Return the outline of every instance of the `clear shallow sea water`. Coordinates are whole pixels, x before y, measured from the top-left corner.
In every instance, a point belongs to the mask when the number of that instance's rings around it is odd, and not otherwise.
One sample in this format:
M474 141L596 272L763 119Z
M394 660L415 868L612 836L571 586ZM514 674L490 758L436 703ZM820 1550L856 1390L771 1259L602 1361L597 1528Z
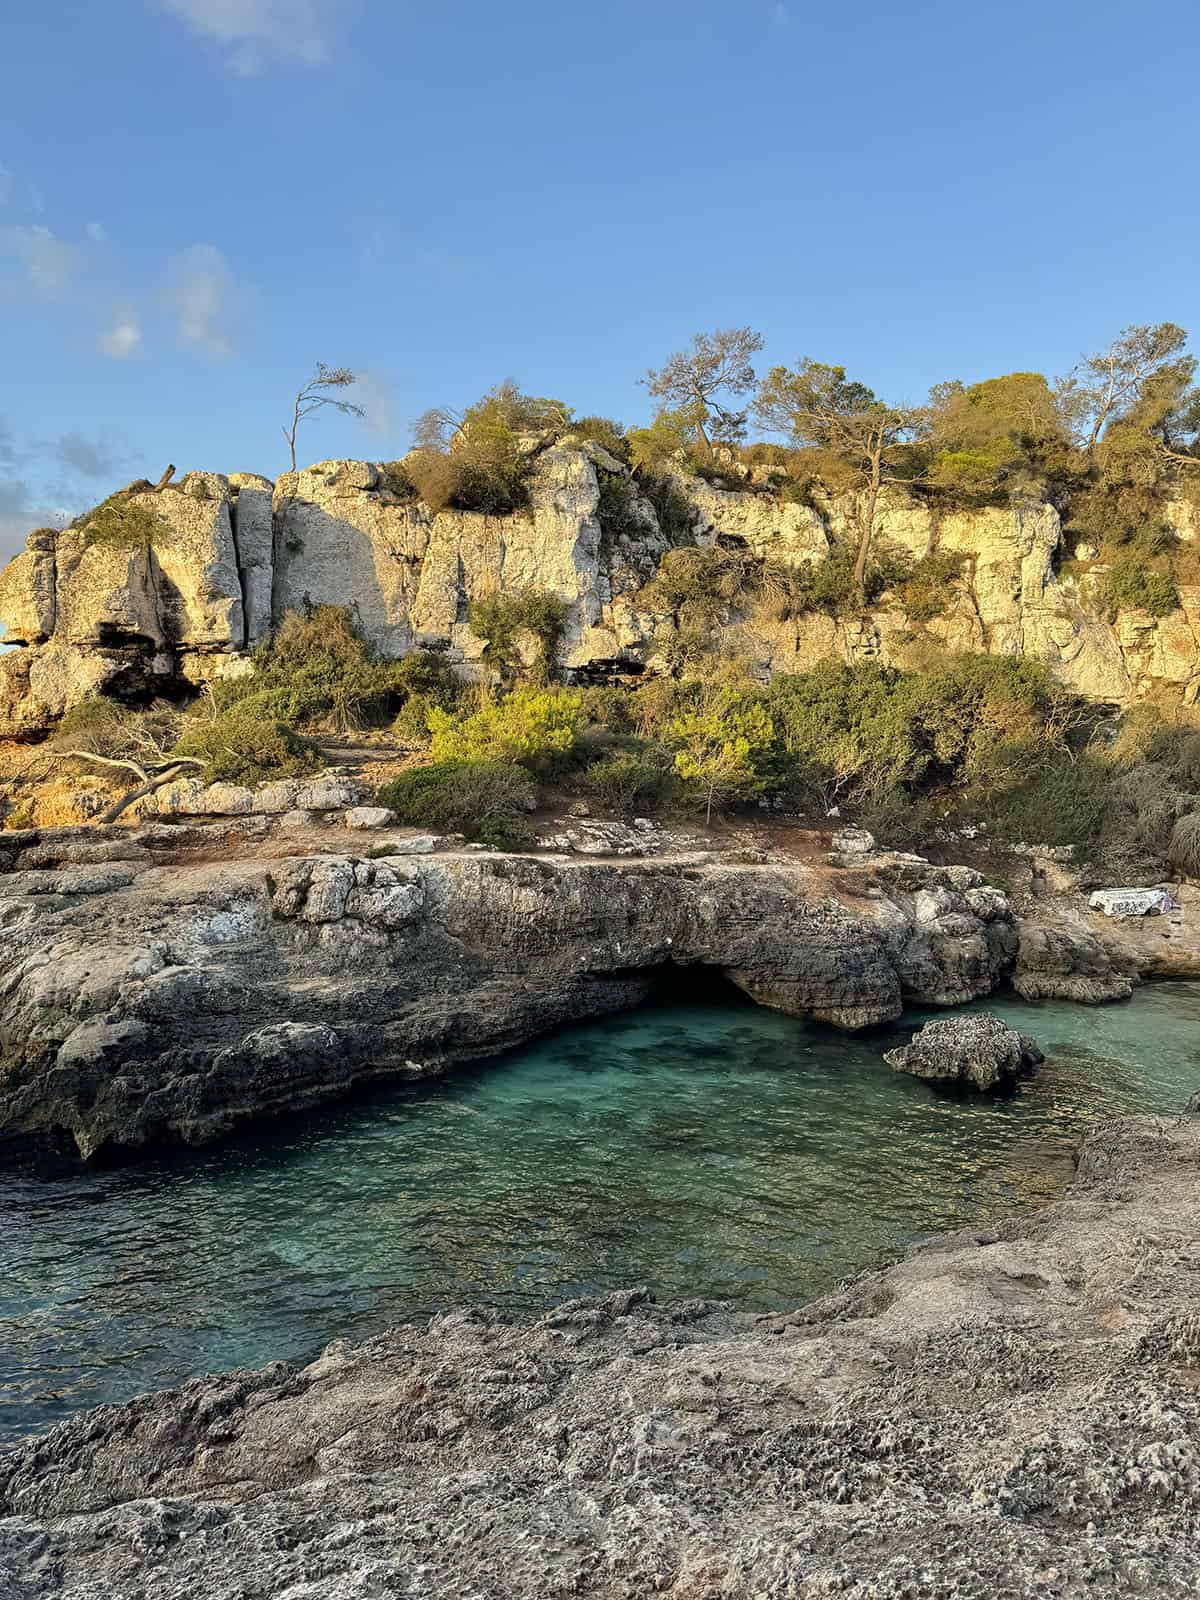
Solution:
M744 1004L659 1005L577 1028L443 1081L339 1106L215 1149L53 1183L0 1179L0 1441L50 1424L70 1412L210 1371L311 1354L336 1335L365 1336L393 1322L476 1301L530 1314L566 1297L644 1283L664 1297L725 1297L751 1310L793 1306L927 1233L1033 1207L1055 1197L1071 1178L1073 1149L1089 1121L1134 1110L1174 1113L1200 1085L1200 984L1158 984L1104 1009L998 1000L983 1004L1038 1038L1049 1059L1009 1100L954 1096L892 1072L879 1057L923 1019L856 1039Z

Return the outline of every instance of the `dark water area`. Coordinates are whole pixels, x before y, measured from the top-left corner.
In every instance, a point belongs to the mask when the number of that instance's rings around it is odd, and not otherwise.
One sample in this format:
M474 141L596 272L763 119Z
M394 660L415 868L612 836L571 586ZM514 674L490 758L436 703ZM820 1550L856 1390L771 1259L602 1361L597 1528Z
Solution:
M645 1283L663 1297L719 1297L751 1310L792 1307L930 1232L986 1221L1054 1199L1070 1179L1078 1139L1091 1121L1132 1111L1175 1113L1200 1085L1200 983L1146 987L1128 1003L1102 1008L992 1000L985 1005L1038 1039L1049 1059L1010 1099L955 1096L890 1071L880 1052L907 1039L919 1015L895 1030L853 1038L759 1008L687 998L566 1031L522 1051L442 1081L335 1107L214 1149L49 1183L0 1179L0 1440L44 1427L73 1411L211 1371L312 1354L333 1336L363 1337L392 1323L476 1301L527 1315L568 1297Z

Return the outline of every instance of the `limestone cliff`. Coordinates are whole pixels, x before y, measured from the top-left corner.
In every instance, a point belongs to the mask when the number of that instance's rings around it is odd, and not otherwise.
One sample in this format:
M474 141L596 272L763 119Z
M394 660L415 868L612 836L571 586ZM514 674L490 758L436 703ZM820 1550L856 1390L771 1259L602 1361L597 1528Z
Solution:
M655 665L657 635L672 622L644 593L671 541L635 480L596 444L567 437L536 456L528 509L503 517L451 510L437 512L395 490L387 470L365 461L328 461L270 482L249 474L190 473L179 486L131 497L157 520L161 535L142 545L98 539L87 524L57 533L41 529L0 576L0 615L14 649L0 657L0 732L37 737L68 707L100 689L129 698L186 693L214 677L249 670L249 653L284 613L312 601L351 606L369 638L388 656L425 646L445 651L471 673L486 650L467 622L470 601L492 591L554 590L570 605L561 663L571 673L636 672ZM1110 625L1089 604L1085 580L1059 579L1063 540L1058 513L1050 505L941 514L916 497L892 491L884 506L876 544L901 548L918 559L937 549L963 557L962 575L948 585L941 616L914 622L896 595L887 595L866 617L847 622L814 610L776 621L765 607L730 602L717 626L721 641L751 659L760 673L802 669L827 655L905 662L918 645L1045 658L1068 685L1098 699L1127 703L1162 685L1189 702L1200 692L1200 587L1183 587L1180 607L1162 620L1131 611ZM761 482L736 491L680 479L692 516L685 540L791 564L826 559L832 548L855 539L852 496L792 504ZM615 486L624 502L618 525L606 513L604 494ZM1176 531L1183 540L1196 537L1195 519L1177 506Z

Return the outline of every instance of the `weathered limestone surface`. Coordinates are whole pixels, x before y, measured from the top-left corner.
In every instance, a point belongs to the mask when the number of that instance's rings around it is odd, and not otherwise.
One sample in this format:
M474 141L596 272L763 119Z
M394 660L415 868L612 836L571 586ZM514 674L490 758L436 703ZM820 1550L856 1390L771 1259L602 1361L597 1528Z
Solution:
M156 866L155 853L177 830L162 824L123 846L122 872L80 883L46 869L61 850L69 867L95 867L121 845L107 835L15 849L10 877L0 877L0 1154L33 1144L72 1147L83 1157L171 1140L203 1143L247 1120L317 1103L371 1077L427 1075L519 1043L562 1023L622 1009L644 998L656 972L671 963L714 967L761 1003L852 1029L896 1018L906 1001L954 1005L990 991L1012 964L1016 938L1006 901L971 871L881 857L859 881L853 910L831 896L827 879L802 866L497 856L467 850L366 860L351 854L243 858L207 849L200 865ZM301 811L323 798L312 784L294 797Z
M1060 919L1046 924L1021 918L1018 924L1018 952L1012 976L1013 987L1026 1000L1061 999L1091 1004L1130 997L1139 969L1135 959L1123 956L1109 943L1104 943L1086 928Z
M884 1058L895 1070L930 1081L963 1084L985 1091L1008 1085L1045 1059L1032 1037L1020 1033L989 1013L974 1014L934 1019L916 1032L908 1045L885 1053Z
M614 1600L844 1596L849 1600L1080 1600L1129 1595L1191 1600L1200 1585L1200 1327L1195 1291L1200 1229L1200 1116L1107 1123L1089 1137L1069 1196L1038 1214L942 1237L792 1315L755 1318L700 1301L661 1309L638 1291L564 1305L526 1326L468 1309L354 1345L338 1340L308 1364L230 1373L76 1417L0 1457L0 1592L17 1600L246 1600L382 1600L386 1596L539 1600L555 1594Z
M569 605L561 663L573 671L636 670L655 663L655 634L672 619L652 610L642 591L668 547L652 506L621 465L593 443L567 438L535 456L529 507L505 518L428 507L394 493L386 470L365 461L326 461L271 482L249 474L191 473L178 485L132 497L164 523L152 548L117 549L95 542L87 528L36 534L0 577L0 617L21 649L0 655L0 732L22 736L44 732L67 707L100 688L128 696L185 690L247 665L247 654L288 611L323 602L351 606L370 640L388 656L425 646L442 649L467 672L479 671L486 645L467 625L470 601L496 591L551 590ZM943 616L915 626L892 596L864 618L844 622L816 612L779 622L751 606L731 604L720 624L726 643L751 659L760 673L803 669L827 654L901 662L922 638L936 648L1028 655L1048 661L1067 684L1098 699L1125 702L1163 684L1188 701L1200 694L1200 586L1181 589L1181 607L1163 619L1128 611L1111 625L1099 619L1093 595L1101 570L1060 583L1055 571L1064 552L1058 513L1049 505L940 514L912 496L892 489L883 497L878 540L920 557L935 549L958 552L966 561ZM833 547L857 540L854 496L797 506L757 484L738 492L680 479L693 510L689 538L786 563L825 560ZM601 515L602 483L627 480L620 527L605 528ZM1168 508L1182 538L1195 537L1195 514L1183 500Z

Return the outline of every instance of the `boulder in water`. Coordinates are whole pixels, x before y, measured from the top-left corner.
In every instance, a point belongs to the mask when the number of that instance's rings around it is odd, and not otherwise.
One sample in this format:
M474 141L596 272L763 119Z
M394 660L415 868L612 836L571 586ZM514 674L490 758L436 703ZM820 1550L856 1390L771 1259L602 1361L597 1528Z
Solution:
M884 1058L894 1069L935 1082L962 1082L984 1091L1007 1084L1045 1059L1034 1039L1020 1033L989 1012L934 1019L917 1032L908 1046L886 1052Z

